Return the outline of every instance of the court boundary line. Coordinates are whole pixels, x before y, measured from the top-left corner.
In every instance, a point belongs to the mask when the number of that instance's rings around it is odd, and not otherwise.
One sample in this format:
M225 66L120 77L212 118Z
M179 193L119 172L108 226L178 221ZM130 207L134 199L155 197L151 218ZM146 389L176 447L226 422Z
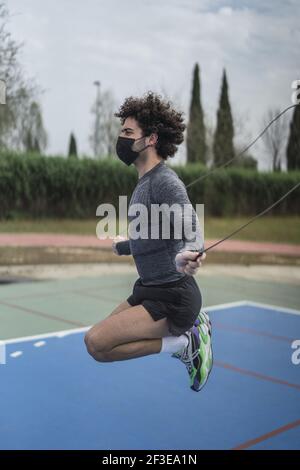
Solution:
M214 320L213 323L213 327L214 329L218 329L223 331L227 331L235 333L244 334L260 337L263 337L277 341L281 341L282 342L291 344L294 340L294 338L285 336L277 335L263 331L257 330L252 328L246 327L235 326L231 324L222 323Z
M298 315L299 316L300 315L300 311L295 309L284 307L276 306L271 304L267 304L254 301L245 301L245 304L248 305L260 308L262 308L286 314Z
M85 326L87 327L75 328L67 330L60 330L58 331L41 334L29 336L14 338L9 339L5 340L1 340L3 345L3 343L7 345L10 344L14 344L33 341L41 339L53 338L55 337L60 338L71 335L72 334L77 334L88 330L91 326Z
M251 306L259 308L268 310L272 310L276 312L287 314L300 315L300 310L284 307L274 305L265 303L248 300L242 300L244 301L231 302L227 304L220 304L225 306L221 308L227 308L228 304L228 308L238 306ZM214 309L214 305L209 307L204 307L203 310L205 311L209 311Z
M257 437L258 438L251 439L247 441L232 448L232 450L243 450L255 446L255 445L272 438L278 435L300 426L300 419L282 426L262 435Z
M232 364L221 361L214 361L214 367L218 367L243 375L255 378L256 379L273 383L286 386L300 391L300 384L297 384L286 381L286 380L271 376L266 375L252 370L243 368Z
M82 325L83 326L84 324L75 320L71 320L63 318L53 314L50 314L29 308L6 302L0 301L0 305L2 305L15 310L20 311L27 314L33 315L50 320L55 321L60 321L61 323L72 324L75 326L77 325L78 326Z
M22 337L12 338L7 340L3 339L1 341L6 344L13 344L23 342L33 341L38 339L42 339L54 337L61 337L83 332L88 330L93 325L65 330L60 330L58 331ZM244 305L246 301L239 301L235 302L231 302L208 307L205 310L207 311L224 309L236 306L240 306Z
M242 300L240 301L235 301L219 304L206 307L203 307L203 310L208 312L216 310L221 310L230 308L234 307L243 306L247 304L247 302L246 300Z
M252 306L256 307L281 312L279 313L289 314L300 315L300 311L293 309L278 306L274 306L269 304L259 303L254 301L240 300L242 301L229 302L206 307L203 310L208 312L213 311L217 311L240 306ZM90 325L85 327L63 330L35 335L8 339L6 340L4 339L0 340L6 344L13 344L23 342L33 341L37 339L42 339L54 337L61 337L83 332L88 330L93 325Z

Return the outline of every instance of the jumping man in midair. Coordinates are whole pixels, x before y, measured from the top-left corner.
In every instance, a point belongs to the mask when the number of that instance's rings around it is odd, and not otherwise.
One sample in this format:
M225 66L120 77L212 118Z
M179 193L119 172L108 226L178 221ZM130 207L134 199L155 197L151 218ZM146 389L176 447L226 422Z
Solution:
M212 367L211 326L207 313L201 311L202 297L194 276L205 258L205 253L199 257L199 250L203 249L203 240L198 219L189 199L184 185L174 171L165 164L166 160L174 156L178 145L183 142L185 126L182 115L159 96L150 92L141 98L128 97L115 115L121 120L122 128L116 146L117 155L126 165L134 164L137 170L139 179L131 198L129 206L129 222L134 224L133 208L144 206L147 210L148 218L139 223L141 232L146 230L147 236L132 236L129 229L129 240L114 239L113 250L117 255L133 255L139 276L134 285L132 294L125 300L106 318L91 328L84 337L87 349L94 359L100 362L121 361L153 354L170 353L184 363L188 371L192 390L199 391L206 382ZM170 222L170 233L164 237L162 216ZM156 212L152 209L160 210L160 218L148 217ZM182 237L175 236L178 228L182 228ZM154 228L158 229L158 235L153 236Z

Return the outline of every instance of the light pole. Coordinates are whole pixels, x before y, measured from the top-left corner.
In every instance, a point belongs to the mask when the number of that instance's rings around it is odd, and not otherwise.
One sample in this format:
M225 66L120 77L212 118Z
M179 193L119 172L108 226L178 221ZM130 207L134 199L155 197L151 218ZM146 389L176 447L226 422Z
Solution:
M0 104L6 104L6 82L4 80L0 79Z
M94 156L97 157L100 147L100 110L101 106L100 97L100 81L96 80L95 82L94 80L94 84L97 88L96 96L95 113L95 124L94 143Z

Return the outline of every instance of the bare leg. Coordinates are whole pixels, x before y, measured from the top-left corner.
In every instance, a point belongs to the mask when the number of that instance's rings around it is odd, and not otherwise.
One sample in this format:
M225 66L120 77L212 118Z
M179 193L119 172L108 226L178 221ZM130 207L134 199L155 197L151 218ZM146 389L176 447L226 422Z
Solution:
M115 315L131 307L131 305L125 300L114 309L109 315L109 317L113 315Z
M115 347L111 350L107 352L93 355L94 359L98 361L98 356L100 361L101 362L109 362L127 360L144 356L148 355L157 354L161 351L162 341L161 339L144 339L146 340L137 341L120 345Z
M87 332L85 339L86 346L88 351L96 360L106 362L112 360L121 360L151 354L158 353L161 348L161 338L170 335L166 318L156 321L153 320L151 316L141 304L136 306L131 307L119 312L118 315L111 315L96 325Z

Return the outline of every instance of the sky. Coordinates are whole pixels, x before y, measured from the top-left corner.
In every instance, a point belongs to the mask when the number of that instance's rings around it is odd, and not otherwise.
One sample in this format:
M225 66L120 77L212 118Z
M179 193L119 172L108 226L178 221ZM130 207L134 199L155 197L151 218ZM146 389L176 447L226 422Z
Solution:
M8 29L16 40L24 43L20 59L28 77L32 77L45 90L40 99L42 107L45 126L49 136L48 154L66 154L70 132L76 133L79 154L92 154L88 139L92 125L91 108L95 99L96 91L93 81L100 80L102 91L110 90L114 94L116 112L127 96L140 96L149 90L167 95L180 110L184 111L187 122L191 92L193 67L197 61L200 67L201 99L207 121L214 126L219 99L222 70L226 68L229 85L229 95L236 126L235 143L245 145L262 130L264 117L269 109L283 109L291 104L291 82L300 78L299 62L300 26L300 2L296 0L254 0L250 1L194 0L105 0L54 0L50 3L36 0L6 0L10 15ZM264 169L269 166L261 143L251 151L259 160L259 167ZM182 144L175 162L184 161L186 144Z

